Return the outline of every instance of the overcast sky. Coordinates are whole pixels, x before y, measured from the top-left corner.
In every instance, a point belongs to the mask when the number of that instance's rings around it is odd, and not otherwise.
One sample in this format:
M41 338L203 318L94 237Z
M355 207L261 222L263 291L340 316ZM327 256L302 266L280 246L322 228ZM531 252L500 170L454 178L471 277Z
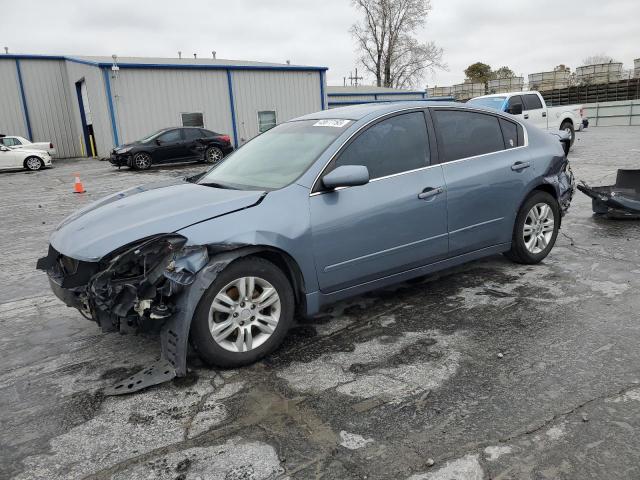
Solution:
M8 46L11 53L68 54L176 57L179 49L186 55L197 53L199 57L209 57L215 49L219 58L265 61L327 66L329 85L342 84L342 80L356 65L355 45L347 30L360 16L349 0L154 0L101 0L94 2L62 0L0 0L4 18L0 32L0 46ZM640 0L578 0L562 2L555 0L431 0L433 9L419 38L434 41L444 49L444 59L450 69L425 76L424 85L448 85L464 81L464 67L476 61L482 61L496 68L505 64L522 75L549 70L562 62L574 69L589 55L605 53L624 63L625 68L633 68L633 58L640 58Z

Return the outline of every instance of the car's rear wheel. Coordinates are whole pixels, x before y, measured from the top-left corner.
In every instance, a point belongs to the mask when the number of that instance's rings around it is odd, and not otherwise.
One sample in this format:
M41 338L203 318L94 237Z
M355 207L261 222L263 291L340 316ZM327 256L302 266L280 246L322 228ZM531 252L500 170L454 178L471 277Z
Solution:
M570 135L570 145L571 147L574 143L576 134L575 135L575 130L574 126L572 122L566 121L561 124L560 130L564 131L565 132L569 135Z
M24 167L28 170L32 171L36 171L40 170L44 167L44 163L40 158L33 156L26 158L24 162Z
M138 170L145 170L149 169L152 164L152 160L149 154L142 152L134 154L132 164L133 167Z
M554 245L558 234L560 219L560 210L557 200L547 192L537 190L533 192L522 205L517 215L513 233L511 250L504 255L517 263L534 264L541 262L550 252Z
M225 156L220 148L214 146L210 146L205 152L204 158L206 163L211 164L217 164Z
M292 288L287 278L281 270L272 263L260 258L250 257L232 262L216 279L203 296L196 310L191 327L190 337L192 345L204 361L211 365L222 367L236 367L253 363L278 347L284 338L292 322L295 307Z

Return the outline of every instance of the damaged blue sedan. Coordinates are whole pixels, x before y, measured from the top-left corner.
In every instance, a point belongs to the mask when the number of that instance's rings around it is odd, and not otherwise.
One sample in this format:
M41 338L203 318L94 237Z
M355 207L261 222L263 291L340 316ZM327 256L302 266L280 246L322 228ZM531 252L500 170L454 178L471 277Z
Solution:
M102 199L65 219L51 235L48 255L39 260L38 268L47 272L53 293L107 331L160 333L162 358L143 371L115 385L109 393L127 393L187 373L186 356L189 343L210 366L233 367L250 364L279 347L296 314L313 315L332 302L500 252L518 263L536 264L550 253L575 187L566 153L567 139L542 131L502 112L452 103L409 102L356 106L317 112L284 123L257 137L205 173L195 177L133 188Z

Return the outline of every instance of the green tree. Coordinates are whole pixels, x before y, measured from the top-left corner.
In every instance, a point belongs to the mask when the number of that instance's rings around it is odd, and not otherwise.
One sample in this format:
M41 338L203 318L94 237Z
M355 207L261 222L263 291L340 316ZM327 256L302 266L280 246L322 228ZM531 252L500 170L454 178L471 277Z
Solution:
M486 85L488 81L492 78L492 71L491 67L487 64L481 62L477 62L472 64L465 69L464 72L467 78L471 81L475 83L482 83Z
M498 79L511 78L516 76L514 72L507 66L503 66L494 71L492 77L496 79Z

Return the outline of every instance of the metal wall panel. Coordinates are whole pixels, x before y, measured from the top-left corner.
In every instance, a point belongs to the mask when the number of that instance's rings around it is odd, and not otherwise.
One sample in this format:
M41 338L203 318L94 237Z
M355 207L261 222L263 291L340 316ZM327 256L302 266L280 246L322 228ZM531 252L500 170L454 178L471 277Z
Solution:
M365 94L355 95L332 95L330 92L328 95L328 101L332 103L337 102L375 102L375 95L371 94L363 95Z
M273 71L231 71L234 96L237 128L240 146L258 134L258 111L276 111L277 124L302 115L322 110L320 79L320 72L316 71L303 72Z
M102 70L96 66L86 65L66 60L67 76L71 108L75 126L75 141L80 149L80 142L84 139L80 118L80 112L77 97L75 83L83 79L86 81L87 90L92 112L96 146L98 156L108 156L114 145L110 116L107 99L103 74Z
M33 137L32 141L49 141L54 143L58 157L71 157L81 155L79 142L74 140L76 129L70 101L70 94L65 64L64 60L34 60L24 59L20 61L24 88L28 107Z
M16 64L14 59L0 59L0 133L7 135L16 135L28 137L24 114L22 107L21 93L19 87Z
M137 140L161 128L176 126L181 126L181 113L202 112L205 128L221 133L232 135L232 123L226 71L222 70L165 69L161 70L123 68L117 73L117 77L111 79L111 89L115 104L116 118L121 144Z

